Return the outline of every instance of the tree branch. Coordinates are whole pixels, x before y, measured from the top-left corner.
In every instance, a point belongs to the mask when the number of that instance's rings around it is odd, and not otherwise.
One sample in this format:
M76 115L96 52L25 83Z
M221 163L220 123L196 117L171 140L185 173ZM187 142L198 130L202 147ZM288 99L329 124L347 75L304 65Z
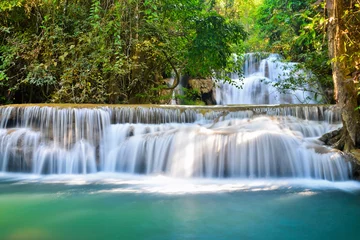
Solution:
M168 87L169 88L164 88L164 90L172 90L174 89L179 85L180 81L180 75L178 71L173 63L164 50L162 50L162 52L164 55L167 61L168 61L172 68L175 73L176 77L175 75L175 80L172 86Z

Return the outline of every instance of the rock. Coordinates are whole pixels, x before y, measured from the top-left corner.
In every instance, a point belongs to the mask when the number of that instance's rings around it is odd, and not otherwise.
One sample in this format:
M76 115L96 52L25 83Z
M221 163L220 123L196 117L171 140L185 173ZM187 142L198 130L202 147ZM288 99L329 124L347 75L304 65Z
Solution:
M346 156L348 161L352 162L352 179L360 181L360 149L354 149L349 152L350 153L343 152L344 156ZM336 147L335 144L341 139L342 127L338 129L333 131L325 134L321 137L318 139L323 142L324 142L324 144Z
M340 140L341 136L342 128L340 128L338 129L333 131L325 134L321 137L318 139L321 141L326 145L330 145L331 146L333 145Z
M212 80L210 79L190 79L189 82L189 86L193 89L197 89L199 90L201 94L207 93L211 93L209 92L213 91L214 84Z
M190 79L188 83L189 84L189 88L193 89L197 89L200 92L201 96L201 100L207 105L212 105L216 104L216 99L215 95L214 82L211 80L213 79Z
M355 149L351 150L350 154L349 154L353 163L353 169L352 167L353 172L352 175L355 180L360 180L360 149Z

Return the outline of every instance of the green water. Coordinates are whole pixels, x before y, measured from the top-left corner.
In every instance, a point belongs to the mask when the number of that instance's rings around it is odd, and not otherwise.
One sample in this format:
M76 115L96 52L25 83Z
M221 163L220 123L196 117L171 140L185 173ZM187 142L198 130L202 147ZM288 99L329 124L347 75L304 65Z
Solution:
M358 239L360 234L360 188L359 183L352 182L336 184L316 181L257 181L195 181L175 180L164 178L111 178L103 180L104 176L98 176L92 179L76 178L43 178L15 177L2 176L0 182L0 239L207 239L352 239Z

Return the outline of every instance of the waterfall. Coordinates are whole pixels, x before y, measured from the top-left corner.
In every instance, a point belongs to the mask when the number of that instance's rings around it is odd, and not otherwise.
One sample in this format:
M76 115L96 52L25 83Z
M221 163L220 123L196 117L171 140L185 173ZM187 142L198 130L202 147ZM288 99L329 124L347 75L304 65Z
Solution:
M304 75L304 72L295 69L296 63L284 63L278 54L270 54L266 59L261 59L261 54L255 53L249 53L244 56L244 78L241 78L237 75L233 73L231 77L234 84L224 83L220 83L216 90L216 99L217 103L222 105L231 104L288 104L311 103L316 103L314 100L314 94L310 91L305 91L303 89L311 89L309 86L302 86L302 89L296 90L290 90L278 89L275 85L282 82L290 76L296 78L300 75Z
M173 105L181 104L178 102L180 102L178 98L177 100L177 95L183 95L182 85L180 81L179 83L172 91L170 104ZM175 77L171 77L169 80L168 85L169 87L173 86L175 79Z
M173 106L124 106L84 108L69 108L65 107L38 106L16 107L0 107L0 172L24 172L38 174L86 174L100 172L117 172L135 174L162 174L175 177L187 178L191 177L202 178L275 178L286 177L334 180L349 180L351 173L351 164L345 160L341 153L324 146L317 138L327 132L341 127L340 110L330 105L226 106L203 107Z

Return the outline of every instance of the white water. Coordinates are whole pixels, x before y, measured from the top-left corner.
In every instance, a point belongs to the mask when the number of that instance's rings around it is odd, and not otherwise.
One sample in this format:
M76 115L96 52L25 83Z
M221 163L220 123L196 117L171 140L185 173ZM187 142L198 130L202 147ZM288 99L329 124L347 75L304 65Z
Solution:
M322 145L317 139L325 133L337 129L341 126L339 109L323 105L274 105L278 104L303 102L310 93L280 94L262 80L274 82L283 80L279 76L290 71L291 66L286 70L276 54L262 60L253 54L249 54L244 68L245 72L244 87L242 91L225 84L217 91L218 102L224 104L242 103L257 104L273 104L273 105L196 107L190 106L116 107L80 108L24 107L0 107L0 173L21 172L37 174L90 174L99 172L153 175L163 175L178 178L237 178L248 179L299 178L332 180L348 180L351 175L351 165L340 153Z
M186 179L175 178L162 175L137 175L118 173L99 172L95 174L77 175L41 175L17 173L0 173L0 182L10 182L14 185L22 185L38 183L45 184L61 184L69 186L85 186L89 185L104 186L108 186L91 192L91 194L114 193L114 194L123 193L133 193L180 194L195 194L246 191L252 192L259 191L287 190L302 189L298 194L305 196L309 196L317 194L317 190L334 189L352 193L360 191L360 183L356 181L350 181L332 182L324 180L318 180L297 178L267 179L241 179L237 178L231 179L202 179L198 178Z
M226 83L220 84L216 90L216 99L217 103L222 105L231 104L281 104L317 103L314 100L314 94L310 92L299 90L282 92L274 86L274 83L280 82L289 77L294 67L295 63L282 63L278 54L270 54L270 56L262 60L258 54L250 53L245 56L244 73L244 77L243 79L236 75L232 75L232 81L238 86L242 86L242 90L233 85ZM300 86L304 89L309 89L309 86ZM301 74L299 72L295 74Z
M316 138L327 132L339 128L339 111L325 106L314 106L256 107L244 109L214 107L210 108L169 108L160 106L151 108L142 107L132 108L61 109L48 107L0 108L0 171L5 172L28 172L38 174L82 174L95 173L100 171L150 175L157 174L181 178L245 178L249 179L262 178L299 178L335 180L349 180L351 167L341 154L323 146Z

